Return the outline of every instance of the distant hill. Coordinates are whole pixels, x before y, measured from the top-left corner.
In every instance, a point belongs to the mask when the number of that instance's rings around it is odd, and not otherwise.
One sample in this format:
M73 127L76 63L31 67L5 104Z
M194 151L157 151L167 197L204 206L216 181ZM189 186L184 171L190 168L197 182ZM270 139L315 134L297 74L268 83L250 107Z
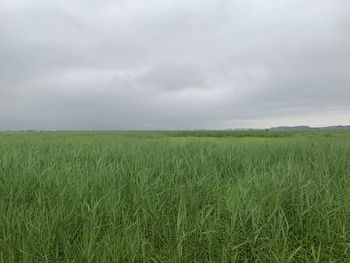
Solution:
M329 130L339 130L346 129L350 129L350 125L345 126L339 125L335 126L330 126L322 128L320 129Z
M341 125L337 125L337 126L317 127L303 126L285 126L273 127L268 130L277 131L291 131L314 130L341 130L350 129L350 125L345 126Z
M307 126L281 126L277 127L273 127L269 129L272 130L281 131L290 130L308 130L312 129L311 127Z

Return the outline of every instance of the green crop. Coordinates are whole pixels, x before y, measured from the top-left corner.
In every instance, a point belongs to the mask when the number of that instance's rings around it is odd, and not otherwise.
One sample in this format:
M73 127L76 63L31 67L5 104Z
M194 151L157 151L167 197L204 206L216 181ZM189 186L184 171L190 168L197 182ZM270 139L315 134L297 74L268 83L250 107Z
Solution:
M165 131L157 132L63 132L0 133L0 262L350 262L350 132L331 131L289 132L255 131L240 132L228 131Z

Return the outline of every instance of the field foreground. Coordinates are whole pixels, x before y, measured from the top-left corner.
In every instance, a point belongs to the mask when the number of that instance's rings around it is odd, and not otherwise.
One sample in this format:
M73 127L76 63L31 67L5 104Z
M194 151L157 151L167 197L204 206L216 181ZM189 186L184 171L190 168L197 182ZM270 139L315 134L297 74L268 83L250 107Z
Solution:
M293 132L274 132L270 131L238 132L222 131L170 132L95 132L0 133L0 262L350 262L350 132L345 131Z

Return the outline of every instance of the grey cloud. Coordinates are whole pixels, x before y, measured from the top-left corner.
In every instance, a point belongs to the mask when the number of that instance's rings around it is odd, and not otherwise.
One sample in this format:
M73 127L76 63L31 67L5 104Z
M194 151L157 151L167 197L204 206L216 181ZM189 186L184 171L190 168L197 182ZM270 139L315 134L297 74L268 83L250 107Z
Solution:
M319 123L334 124L345 124L350 114L348 103L350 96L350 51L350 3L345 0L289 1L285 0L211 1L207 0L175 1L103 1L97 5L94 1L38 1L4 0L0 5L0 129L162 129L242 127L248 125L254 127L277 125L283 120L315 125Z
M144 84L153 87L162 89L179 90L188 88L199 87L205 87L206 83L205 77L202 71L198 65L190 63L162 63L152 68L144 74L137 78L141 85Z

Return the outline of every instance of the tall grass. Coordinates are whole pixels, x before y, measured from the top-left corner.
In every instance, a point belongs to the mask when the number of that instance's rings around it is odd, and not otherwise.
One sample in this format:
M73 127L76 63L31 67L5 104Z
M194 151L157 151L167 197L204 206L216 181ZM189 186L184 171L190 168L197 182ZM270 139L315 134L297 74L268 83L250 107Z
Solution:
M350 133L342 132L287 133L277 132L278 136L262 136L260 132L254 135L250 131L247 137L266 137L260 140L251 140L240 134L217 138L210 133L201 132L199 136L213 138L185 139L185 137L198 137L196 133L186 132L128 133L0 133L0 262L350 262Z

